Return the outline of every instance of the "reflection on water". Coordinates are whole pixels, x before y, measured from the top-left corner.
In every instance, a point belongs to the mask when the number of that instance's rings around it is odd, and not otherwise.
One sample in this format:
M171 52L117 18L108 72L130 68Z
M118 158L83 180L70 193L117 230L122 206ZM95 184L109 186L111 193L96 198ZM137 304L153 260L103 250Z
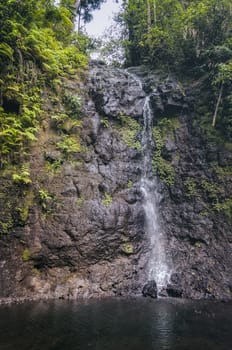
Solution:
M208 302L199 302L167 300L153 300L139 298L130 300L109 299L100 301L70 302L63 301L46 303L42 302L0 307L0 350L133 350L230 350L232 346L232 324L231 320L232 310L232 304L227 304Z

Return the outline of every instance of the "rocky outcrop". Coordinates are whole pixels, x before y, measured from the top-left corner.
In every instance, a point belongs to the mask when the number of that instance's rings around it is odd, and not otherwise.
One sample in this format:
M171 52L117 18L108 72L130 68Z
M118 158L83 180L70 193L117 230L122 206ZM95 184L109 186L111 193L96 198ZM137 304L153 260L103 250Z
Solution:
M143 288L142 291L143 296L146 297L157 298L157 286L155 281L153 280L149 281L148 281Z
M194 124L194 106L198 97L194 89L183 86L173 77L157 72L152 74L143 69L120 70L95 63L90 65L89 78L85 85L81 87L84 91L81 124L64 125L54 128L54 118L45 122L28 160L30 167L30 183L11 183L12 174L5 171L1 181L1 213L13 212L11 223L5 220L0 239L0 299L71 298L116 295L140 294L147 281L147 261L149 254L149 241L145 231L142 197L139 184L141 179L141 138L143 107L145 98L149 93L154 115L154 125L161 138L161 145L154 159L154 174L160 177L159 190L162 195L160 206L160 220L166 236L168 253L172 261L172 270L166 295L177 297L206 298L231 298L232 288L231 223L228 211L230 197L232 193L232 183L228 175L231 154L218 146L210 146L205 142L198 126ZM74 97L81 92L79 83L68 81L65 89ZM50 100L47 107L53 112ZM135 75L141 80L141 85Z

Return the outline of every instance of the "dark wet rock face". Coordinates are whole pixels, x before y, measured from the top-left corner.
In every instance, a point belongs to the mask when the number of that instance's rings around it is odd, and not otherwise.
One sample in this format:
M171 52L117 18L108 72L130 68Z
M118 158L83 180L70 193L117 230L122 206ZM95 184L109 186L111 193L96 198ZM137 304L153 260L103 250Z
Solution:
M160 202L160 222L167 241L166 249L172 261L172 271L169 284L161 294L176 297L232 299L232 287L231 220L216 205L232 195L232 183L229 176L225 176L231 161L231 153L206 144L194 120L194 99L199 98L191 88L185 88L174 78L162 73L151 73L136 67L127 71L107 67L99 64L91 64L89 77L84 90L81 132L78 134L83 150L64 157L62 151L55 146L57 141L51 124L38 138L38 144L31 151L30 164L32 184L25 188L22 193L10 187L11 176L4 175L0 182L1 201L0 208L4 214L11 198L16 198L19 192L24 201L13 206L15 225L9 225L8 233L0 235L0 298L72 298L98 296L142 294L153 297L158 296L155 281L147 282L147 265L149 253L149 240L145 231L145 219L140 188L142 170L141 133L143 125L143 107L145 98L149 93L154 116L154 126L158 127L160 121L170 120L173 124L166 126L162 148L159 155L173 172L172 181L167 182L162 176L159 182L159 191L162 195ZM79 93L77 82L70 81L66 89L74 95ZM141 85L133 76L141 78ZM77 138L74 130L72 136Z
M153 280L149 281L148 281L143 288L142 291L143 296L146 297L157 298L157 286L155 281Z
M182 297L183 292L182 288L181 288L178 286L172 285L168 285L166 289L167 293L169 297L180 298Z
M109 118L118 118L122 114L137 118L141 117L143 113L144 100L146 96L145 92L141 88L136 80L125 71L119 69L102 67L96 65L91 69L90 82L90 93L93 98L97 112L100 114Z

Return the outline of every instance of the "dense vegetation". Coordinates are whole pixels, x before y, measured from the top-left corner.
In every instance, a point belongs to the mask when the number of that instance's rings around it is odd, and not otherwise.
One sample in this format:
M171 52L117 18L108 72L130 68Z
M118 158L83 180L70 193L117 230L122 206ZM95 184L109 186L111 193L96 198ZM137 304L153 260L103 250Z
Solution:
M89 41L81 32L74 32L74 23L77 13L80 20L86 21L90 19L91 10L99 6L102 0L81 1L69 0L62 0L58 2L53 0L26 0L22 1L14 0L0 0L0 23L1 27L0 40L0 166L19 159L27 150L30 141L35 140L39 122L42 112L43 97L46 88L56 90L62 83L62 77L75 74L86 65L87 60L86 51Z
M0 41L0 162L1 166L17 159L26 152L30 141L35 140L42 111L42 97L46 87L55 90L62 84L62 77L74 74L86 65L87 59L86 50L89 44L89 39L81 33L80 28L81 23L91 20L91 11L99 7L104 0L63 0L59 1L49 0L27 0L23 1L13 0L0 0L0 22L1 26ZM214 96L209 107L204 110L205 100L199 108L202 117L200 122L202 126L212 130L216 126L216 131L223 135L227 141L231 141L232 125L232 77L232 6L230 0L199 0L195 1L173 0L124 0L122 17L127 33L124 43L127 65L135 65L144 64L157 68L161 66L184 75L198 78L207 75L206 86L210 96ZM77 18L79 32L74 32L74 23Z
M124 42L128 66L144 64L157 68L165 68L171 71L175 71L184 76L197 78L207 76L205 87L209 91L210 101L214 95L212 105L206 110L200 112L204 114L203 123L215 127L218 121L218 130L222 132L227 140L231 141L232 131L232 58L232 5L230 0L143 0L130 0L124 1L122 17L127 29L127 38Z

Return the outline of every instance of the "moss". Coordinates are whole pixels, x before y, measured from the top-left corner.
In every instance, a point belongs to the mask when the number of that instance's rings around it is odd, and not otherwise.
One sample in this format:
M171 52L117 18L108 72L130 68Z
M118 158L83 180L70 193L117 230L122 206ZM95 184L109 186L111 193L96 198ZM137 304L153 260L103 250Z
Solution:
M30 260L31 258L31 253L29 249L27 248L25 249L24 250L21 257L23 262L26 262Z
M175 173L174 168L171 163L166 160L162 157L162 149L164 145L164 140L162 136L162 134L159 128L155 127L154 129L153 127L153 137L155 141L155 149L152 162L153 168L163 182L170 186L174 184L175 177Z
M133 254L134 254L134 248L132 244L130 243L126 243L122 244L121 248L124 253L128 255Z
M226 199L222 202L214 204L214 210L216 210L218 212L222 212L230 219L232 219L232 197L230 197Z
M198 241L196 242L195 242L194 246L197 248L202 248L202 242Z
M160 178L165 183L170 186L171 186L174 184L175 176L175 171L171 163L168 162L162 158L158 152L155 152L155 154L153 158L153 162L152 162L154 170L156 171Z
M155 149L152 163L154 171L156 172L163 182L170 186L174 185L175 175L175 171L173 166L171 162L164 159L162 155L162 151L165 145L165 143L169 135L174 139L174 133L176 129L180 127L180 122L178 118L168 119L163 117L158 123L156 127L153 128L153 137L155 144ZM179 157L175 154L175 159Z
M25 224L28 218L29 213L29 209L30 209L33 203L34 198L34 194L32 190L31 190L27 192L24 198L22 198L22 204L21 206L16 208L16 209L18 213L20 218L21 224Z
M209 210L207 209L202 210L199 214L200 216L201 217L207 217L209 214Z
M229 166L221 167L217 165L218 166L214 166L214 171L215 171L217 175L224 177L230 176L229 177L232 175L232 166Z
M19 167L14 166L10 166L0 172L1 181L0 184L0 209L1 213L0 224L0 234L8 234L13 227L19 224L21 225L23 221L21 220L27 216L28 212L28 206L27 202L29 201L28 196L31 190L31 186L25 185L24 182L21 184L12 180L12 175L17 172ZM22 218L20 217L22 213Z
M103 200L103 203L105 207L109 207L110 206L112 202L112 198L110 194L107 193L106 192Z
M180 128L180 120L177 118L172 118L170 119L166 118L162 118L158 123L157 127L159 128L161 135L163 141L165 141L170 134L173 139L174 139L174 134L176 129Z
M120 134L125 144L127 144L130 148L135 149L139 151L142 149L141 142L137 140L137 137L138 133L142 130L141 125L134 119L128 116L126 116L122 115L120 118L122 125L120 129Z
M13 225L13 221L11 217L9 217L7 221L0 221L0 234L4 234L4 235L8 234L11 229L12 229Z
M127 187L128 189L132 187L133 185L132 179L131 181L130 179L127 183Z
M197 184L195 179L190 177L188 178L184 181L185 193L186 197L191 198L196 197L198 195L197 190Z
M83 204L85 200L84 196L80 196L76 201L76 205L79 207L81 207Z
M206 180L201 180L200 182L200 186L204 193L211 201L211 203L216 203L218 202L218 198L220 191L217 185Z
M191 198L195 198L200 197L205 199L209 203L209 207L213 208L214 204L218 203L219 199L220 191L220 189L217 184L211 182L206 180L206 179L201 180L190 177L184 181L185 191L185 193L186 197Z
M199 197L207 202L207 209L201 211L200 216L205 217L203 216L208 216L210 212L214 212L223 213L230 219L232 219L232 196L228 197L223 200L220 199L223 193L219 185L206 180L206 179L202 180L198 180L193 178L188 178L184 183L186 190L186 196L190 198L194 198Z
M80 143L78 136L74 137L75 136L64 135L61 141L57 143L57 149L61 151L67 159L69 158L71 154L75 153L79 153L83 150Z
M232 143L230 142L225 142L224 145L225 150L231 152L232 152Z

